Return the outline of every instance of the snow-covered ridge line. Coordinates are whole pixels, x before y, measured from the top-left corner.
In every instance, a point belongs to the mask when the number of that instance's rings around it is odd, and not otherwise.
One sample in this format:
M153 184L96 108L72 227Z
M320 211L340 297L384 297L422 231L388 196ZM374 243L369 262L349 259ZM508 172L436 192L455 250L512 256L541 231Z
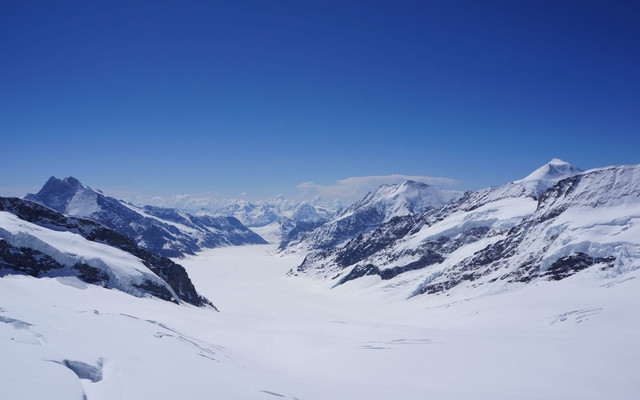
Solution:
M210 215L235 217L245 225L252 228L257 227L264 227L284 219L302 222L309 222L328 219L340 208L336 205L326 205L286 199L283 197L276 197L275 199L260 201L232 200L221 201L220 204L214 204L201 208L196 215Z
M401 184L383 185L373 193L369 193L362 199L337 214L322 225L309 231L303 232L296 236L287 238L281 245L281 249L290 252L302 252L317 249L326 249L338 247L361 234L369 232L394 218L420 213L433 208L439 208L459 198L463 193L452 191L445 191L433 186L413 181L407 181Z
M556 158L525 178L504 185L466 193L459 199L449 204L417 214L402 215L342 245L310 252L304 261L291 275L304 274L328 279L339 285L369 276L378 277L381 285L403 291L409 296L424 293L439 293L461 287L480 292L499 290L506 285L540 279L563 279L584 269L596 266L607 269L609 274L621 274L640 268L640 221L635 216L640 215L640 165L605 167L582 171Z
M198 306L213 306L208 300L197 293L184 268L170 260L140 248L129 238L94 221L66 216L39 204L24 199L0 197L0 274L25 274L37 277L46 276L75 276L89 283L121 290L137 296L148 295L175 302L184 302Z
M64 214L92 219L131 238L140 246L155 253L169 257L182 257L194 254L202 249L222 246L266 243L261 237L244 226L236 219L232 217L198 216L176 210L149 206L137 207L108 196L81 183L73 177L62 179L51 177L37 194L26 194L25 199L35 201Z
M88 241L77 233L58 231L47 229L20 219L14 215L5 211L0 211L0 239L4 241L15 248L32 250L52 258L63 267L65 271L51 271L52 274L67 273L77 265L87 265L95 270L97 275L101 275L101 284L141 297L147 293L140 288L146 285L155 285L164 289L157 292L167 291L161 295L163 299L177 301L178 297L170 286L147 268L140 259L119 249L100 243Z

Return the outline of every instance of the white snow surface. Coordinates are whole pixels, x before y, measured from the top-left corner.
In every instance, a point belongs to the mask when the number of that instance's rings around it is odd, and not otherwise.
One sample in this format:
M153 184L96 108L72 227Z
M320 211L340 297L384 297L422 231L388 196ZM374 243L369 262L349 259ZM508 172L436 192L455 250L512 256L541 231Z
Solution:
M337 215L333 220L336 221L349 216L356 212L369 208L376 208L380 210L384 213L384 222L388 221L394 217L401 216L413 213L419 213L430 208L439 208L453 201L460 197L463 193L456 191L450 191L442 190L434 186L412 181L407 181L401 184L395 184L383 185L376 191L367 195L364 199L359 202L355 203L345 210L345 212Z
M514 183L524 186L526 190L534 194L536 198L546 190L561 180L578 174L582 172L580 169L564 161L554 157L550 162L540 167L523 179L515 181Z
M528 231L511 264L518 264L531 257L536 253L541 254L543 270L549 267L553 262L562 257L581 252L594 257L616 256L615 267L609 274L620 274L640 268L640 165L599 168L586 171L565 195L559 197L543 198L537 210L529 219L535 219L557 211L563 211L560 215L549 222L538 224Z
M402 249L411 249L416 247L423 241L436 238L442 236L453 236L458 233L474 227L487 226L493 229L510 228L521 222L524 217L529 215L535 211L537 203L535 200L529 197L517 197L515 198L504 198L484 205L470 212L460 211L454 213L442 220L430 226L426 226L418 232L407 239L401 246Z
M139 296L143 295L142 291L134 287L133 284L142 284L146 279L166 288L173 294L174 298L178 298L169 286L143 264L141 260L131 254L108 245L88 240L78 234L66 231L58 231L40 226L21 219L7 211L0 211L0 240L4 240L16 247L27 247L48 255L64 266L70 267L79 262L88 264L107 273L115 287L125 292Z
M216 248L182 260L197 288L220 308L221 312L147 298L139 298L81 283L72 278L46 279L12 276L0 279L0 381L2 397L9 399L90 399L323 399L581 399L636 399L640 389L637 373L640 368L640 271L632 271L624 276L610 277L597 269L588 269L560 282L541 281L489 296L474 297L472 292L455 291L446 296L425 295L406 300L380 288L381 281L362 279L331 290L325 280L285 277L285 272L300 263L300 256L274 256L275 245ZM81 379L63 363L67 359L86 378L91 371L102 379Z
M101 209L97 202L98 193L83 185L77 191L66 207L66 214L73 216L86 217L92 214L92 213L100 211Z
M282 240L283 232L282 225L280 221L276 221L267 225L258 227L251 227L250 229L268 242L268 243L277 244Z

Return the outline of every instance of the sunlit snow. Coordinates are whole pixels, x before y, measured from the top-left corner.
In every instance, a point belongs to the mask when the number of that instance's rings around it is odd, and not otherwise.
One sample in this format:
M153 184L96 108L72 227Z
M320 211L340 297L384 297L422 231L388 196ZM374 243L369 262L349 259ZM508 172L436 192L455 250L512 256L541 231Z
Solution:
M220 312L146 298L138 298L78 282L74 278L46 279L12 276L0 279L0 340L3 355L0 370L3 399L81 399L84 393L89 400L106 399L356 399L635 399L640 390L637 372L640 367L639 318L640 271L634 271L622 277L608 278L603 272L589 269L559 282L542 281L491 296L471 297L473 292L455 291L449 296L422 295L409 300L395 297L365 279L329 290L326 281L300 277L286 277L285 272L301 262L300 257L274 255L275 245L211 249L182 261L199 290L220 308Z

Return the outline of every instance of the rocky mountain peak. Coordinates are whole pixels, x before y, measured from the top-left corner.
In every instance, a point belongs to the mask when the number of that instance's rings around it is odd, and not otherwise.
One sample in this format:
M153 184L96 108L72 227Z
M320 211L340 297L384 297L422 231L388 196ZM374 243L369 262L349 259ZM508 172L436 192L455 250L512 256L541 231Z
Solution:
M74 177L59 179L52 176L38 193L25 195L25 199L39 203L63 214L71 216L88 218L126 235L142 247L148 250L167 257L180 257L186 254L193 254L201 249L226 245L234 245L264 243L264 240L244 226L233 217L194 216L187 213L181 213L174 209L166 209L155 207L146 207L140 208L111 197L82 184Z
M82 186L82 185L79 180L75 178L70 176L63 179L63 182L73 186Z
M63 179L59 179L52 175L38 193L34 194L29 193L25 197L25 199L38 202L47 206L59 212L81 216L87 216L96 209L95 202L95 192L89 188L84 186L75 177L67 177Z

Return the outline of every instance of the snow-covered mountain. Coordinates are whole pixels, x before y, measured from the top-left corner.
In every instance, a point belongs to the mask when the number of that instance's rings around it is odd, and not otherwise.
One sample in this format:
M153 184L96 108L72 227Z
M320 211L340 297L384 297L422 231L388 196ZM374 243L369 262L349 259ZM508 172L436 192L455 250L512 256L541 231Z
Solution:
M221 201L225 205L206 210L202 210L197 213L198 216L209 215L217 215L235 217L270 243L279 243L290 234L292 230L298 230L304 227L319 225L336 213L337 207L311 203L304 201L287 200L282 195L270 200L251 202L243 200L231 200Z
M279 196L273 199L262 201L229 200L221 202L224 204L196 213L199 215L205 214L227 216L235 217L248 227L262 227L279 222L284 218L289 220L307 222L325 220L335 213L337 209L333 207L317 204L313 204L304 201L300 202Z
M502 239L489 245L436 276L429 277L421 284L417 293L429 293L441 291L462 283L469 285L478 285L489 282L529 282L536 279L560 280L593 266L615 276L640 268L640 165L628 166L617 166L590 170L559 182L541 195L535 211L516 226Z
M583 171L569 163L568 163L556 158L554 158L548 163L539 168L526 177L513 183L523 186L526 191L532 193L535 198L537 198L545 191L549 188L555 185L558 181L567 177L575 175Z
M359 235L371 231L394 218L423 212L429 209L441 207L460 197L461 193L454 191L445 191L433 186L413 181L407 181L401 184L383 185L373 193L368 193L364 198L338 213L325 223L312 230L301 230L285 236L280 247L289 251L305 251L311 249L323 249L334 248Z
M140 297L148 295L169 301L190 303L197 306L212 305L209 301L197 293L184 268L168 259L142 249L127 237L94 221L66 216L42 205L22 199L0 197L0 276L17 274L38 277L75 277L86 283L119 290Z
M387 281L386 287L401 287L408 296L425 293L440 293L456 287L484 291L497 290L505 284L530 281L534 279L562 279L582 269L596 265L614 275L640 267L640 166L607 167L583 172L555 158L524 179L498 187L469 192L452 204L417 215L407 215L393 219L371 232L353 239L341 247L312 252L292 274L308 274L329 279L338 285L371 275L383 282Z
M303 261L303 253L276 253L276 245L212 248L180 261L184 268L138 247L131 239L94 221L64 215L36 203L20 199L0 199L0 378L3 398L30 400L177 398L266 399L423 399L432 397L451 399L636 399L638 389L640 281L640 165L602 168L581 172L569 169L555 177L550 164L540 178L517 181L498 187L468 193L449 204L415 213L389 215L389 220L338 247L314 252ZM205 306L191 282L225 312L217 313L214 308L177 305L165 299ZM297 277L283 275L302 263ZM286 230L309 231L298 224ZM148 209L148 215L167 211ZM179 219L179 214L162 218Z
M193 254L201 249L230 245L261 244L264 240L233 217L219 217L207 215L196 216L179 210L148 206L139 207L105 195L101 192L84 185L72 176L61 180L52 176L37 194L26 194L25 199L37 202L64 214L91 219L120 232L132 239L140 246L155 253L169 257L181 257L187 254Z

